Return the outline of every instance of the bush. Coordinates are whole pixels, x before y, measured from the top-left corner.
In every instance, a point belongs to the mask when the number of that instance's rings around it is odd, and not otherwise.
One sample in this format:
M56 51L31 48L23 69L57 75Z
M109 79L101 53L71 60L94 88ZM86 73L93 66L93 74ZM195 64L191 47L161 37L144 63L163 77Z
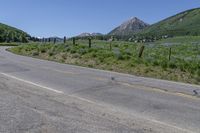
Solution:
M93 52L92 55L93 58L96 58L97 57L97 53L95 52Z
M32 51L32 56L39 56L39 52L38 51L34 51L33 53Z
M75 50L74 48L70 50L71 55L72 54L76 53L76 48Z
M71 56L74 58L80 58L80 54L76 53Z
M174 69L178 68L177 67L176 63L175 62L171 62L170 60L169 64L169 68Z
M119 60L124 60L124 57L121 52L115 52L115 57Z
M160 65L158 61L156 60L154 60L152 65L155 66L159 66Z
M197 70L197 74L200 78L200 70Z
M53 56L54 54L54 52L53 51L49 51L48 54L49 56Z
M78 52L79 54L83 55L87 53L87 50L83 48L80 48Z
M67 58L67 54L62 54L61 58L62 56L62 59L66 60Z
M46 53L46 51L47 51L45 47L41 47L40 49L41 53Z
M168 62L164 60L159 63L161 63L161 67L165 70L166 70L168 66Z

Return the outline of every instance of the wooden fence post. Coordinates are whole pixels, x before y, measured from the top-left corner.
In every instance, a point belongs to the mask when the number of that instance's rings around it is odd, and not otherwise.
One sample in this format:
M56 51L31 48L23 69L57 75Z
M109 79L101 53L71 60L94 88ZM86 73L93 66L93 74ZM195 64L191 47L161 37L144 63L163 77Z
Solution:
M91 38L88 38L89 42L89 48L91 48Z
M56 42L56 38L54 38L54 45Z
M74 37L73 39L73 45L77 44L76 43L76 41Z
M64 45L66 42L66 36L64 36Z
M145 45L141 46L139 54L139 56L137 57L141 58L142 57L145 46L143 46Z
M171 59L172 48L170 46L169 53L169 62Z

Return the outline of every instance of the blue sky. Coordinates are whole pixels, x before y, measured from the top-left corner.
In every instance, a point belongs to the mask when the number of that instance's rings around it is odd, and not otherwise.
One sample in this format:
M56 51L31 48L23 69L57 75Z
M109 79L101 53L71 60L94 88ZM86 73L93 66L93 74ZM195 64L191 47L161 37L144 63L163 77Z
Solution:
M61 37L66 36L73 36L79 34L83 32L96 32L107 33L114 28L126 20L132 17L137 17L150 24L157 22L165 18L185 10L193 8L200 7L200 0L0 0L0 22L19 28L25 31L34 36L40 37L57 36Z

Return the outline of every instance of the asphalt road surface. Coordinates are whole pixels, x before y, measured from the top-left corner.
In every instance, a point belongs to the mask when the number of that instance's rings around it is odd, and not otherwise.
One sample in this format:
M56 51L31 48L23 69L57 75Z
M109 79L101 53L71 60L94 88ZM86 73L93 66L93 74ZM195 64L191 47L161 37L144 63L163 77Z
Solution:
M0 47L0 133L88 133L162 133L200 133L200 86L147 78L133 76L125 74L92 69L63 64L16 55L5 51L6 47Z

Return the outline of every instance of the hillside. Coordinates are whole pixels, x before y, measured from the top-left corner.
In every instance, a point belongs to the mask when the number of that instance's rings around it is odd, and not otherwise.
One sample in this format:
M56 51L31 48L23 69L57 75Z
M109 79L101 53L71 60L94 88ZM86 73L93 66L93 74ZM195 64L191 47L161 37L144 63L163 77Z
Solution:
M195 8L197 9L188 10L173 16L166 19L150 26L146 28L142 31L141 30L140 35L149 36L161 36L165 35L174 36L194 35L200 35L200 8Z
M28 34L23 31L13 27L0 23L0 42L26 42L28 41L27 37L30 37Z
M119 26L110 32L109 31L108 35L121 36L125 36L130 35L134 33L138 32L148 26L149 26L148 24L139 19L135 17L133 18L132 18L129 20L123 23Z

